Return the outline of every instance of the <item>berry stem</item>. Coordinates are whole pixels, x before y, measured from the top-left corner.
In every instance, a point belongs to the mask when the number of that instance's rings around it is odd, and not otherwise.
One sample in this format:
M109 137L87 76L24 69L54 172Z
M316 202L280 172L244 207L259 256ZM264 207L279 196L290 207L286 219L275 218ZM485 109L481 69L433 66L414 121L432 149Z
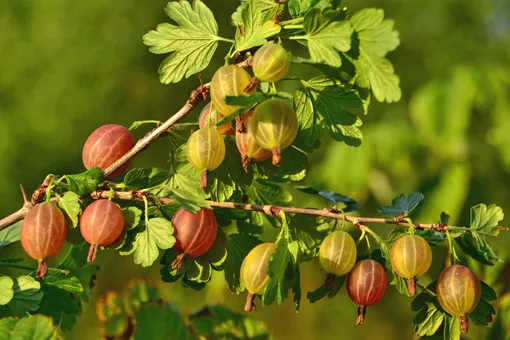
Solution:
M324 289L328 291L331 291L333 288L335 282L336 276L333 274L327 274L326 279L324 285Z
M93 245L90 246L88 254L87 261L89 263L91 263L95 261L98 249L98 245L93 244Z
M47 274L48 270L46 260L42 260L38 262L38 268L36 273L36 277L40 279L44 279Z
M364 306L358 306L358 313L356 323L357 325L362 326L364 322L366 311L366 307Z
M245 154L243 154L242 157L242 162L243 168L246 173L248 173L248 168L251 163L251 159Z
M205 170L201 173L201 188L203 189L208 187L208 172L209 171Z
M239 115L235 117L236 128L236 132L241 133L245 133L246 131L244 123L244 119L243 119L242 115Z
M468 317L464 315L460 317L460 324L461 332L463 333L467 333L469 328L469 321Z
M172 262L171 266L173 270L179 270L183 268L187 254L184 252L182 252L177 255L176 259Z
M257 311L256 304L255 306L254 300L256 297L256 295L255 294L249 293L247 296L246 303L244 308L245 312L248 312Z
M278 166L281 164L281 158L282 160L281 153L281 149L280 147L276 147L272 149L273 156L272 161L273 165Z
M408 289L411 296L415 296L416 294L416 286L417 278L411 278L407 280L408 285Z

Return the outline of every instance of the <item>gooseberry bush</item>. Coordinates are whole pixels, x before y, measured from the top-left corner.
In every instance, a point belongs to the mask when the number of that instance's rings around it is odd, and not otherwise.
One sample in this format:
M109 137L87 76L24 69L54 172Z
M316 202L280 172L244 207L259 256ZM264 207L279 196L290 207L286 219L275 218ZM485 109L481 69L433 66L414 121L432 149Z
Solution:
M348 148L362 145L362 116L368 112L372 101L390 104L401 99L399 79L386 55L399 46L399 35L381 9L370 8L352 12L335 0L243 0L232 17L233 39L220 37L214 15L203 1L170 1L165 9L172 23L163 23L142 37L152 54L168 54L159 68L161 84L175 84L190 78L198 85L179 111L155 127L136 143L131 133L156 121L136 121L129 129L113 124L98 127L83 144L84 173L47 176L30 198L25 195L23 208L0 221L0 247L19 241L26 253L38 263L37 269L22 259L1 259L0 266L27 270L29 274L14 278L0 275L0 322L14 333L19 329L43 333L49 319L34 314L51 316L50 329L37 339L58 337L51 324L65 332L71 330L88 298L98 267L93 263L106 247L144 267L160 266L161 281L200 290L207 286L213 272L220 272L231 293L246 298L245 312L263 311L263 306L283 303L291 295L298 311L305 295L310 304L326 297L333 298L344 285L357 313L357 324L375 321L366 316L367 308L381 301L389 288L409 298L410 308L417 312L412 324L416 335L425 338L459 339L472 322L486 327L494 320L496 291L480 279L483 269L501 262L489 243L503 228L499 226L504 214L499 206L480 204L472 207L469 226L451 226L446 212L430 223L412 221L413 212L425 197L420 193L403 194L379 210L380 217L360 217L358 201L345 195L297 184L306 178L309 157L328 137ZM126 336L121 330L130 330L126 337L155 338L150 320L165 328L165 334L190 339L206 331L208 322L202 322L199 330L188 332L189 324L174 322L177 314L144 286L130 289L135 302L123 303L118 296L106 295L98 308L98 317L104 324L103 337ZM169 168L128 168L133 158L162 136L169 140ZM301 292L300 265L312 260L322 267L324 284L310 292ZM420 282L444 244L448 250L448 264L437 280L424 285ZM295 206L291 192L295 190L324 199L324 205L306 209ZM242 322L247 318L215 306L205 313L227 322ZM230 46L223 65L214 70L210 64L219 43ZM46 263L65 247L67 254L50 268ZM196 75L211 70L212 78L208 83ZM376 225L383 229L393 226L387 237L380 236ZM304 79L297 71L306 68L313 77ZM192 113L203 100L207 102L198 116ZM268 228L278 231L274 239L267 236ZM292 94L281 89L295 88ZM356 233L345 228L352 224Z

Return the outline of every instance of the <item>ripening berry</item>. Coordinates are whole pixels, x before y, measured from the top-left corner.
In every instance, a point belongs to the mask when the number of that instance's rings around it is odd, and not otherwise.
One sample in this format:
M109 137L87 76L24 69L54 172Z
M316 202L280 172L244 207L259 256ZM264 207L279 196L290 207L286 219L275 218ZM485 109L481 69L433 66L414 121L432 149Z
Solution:
M453 265L444 269L438 278L436 292L438 300L442 308L451 315L461 317L461 329L466 333L469 326L466 315L471 313L475 309L481 298L481 285L480 281L474 273L467 267L460 265Z
M214 107L225 116L229 116L242 107L227 105L225 101L226 96L234 96L249 95L256 92L256 87L245 93L245 88L250 84L251 78L250 74L246 70L234 65L226 65L219 68L214 75L211 81L210 90L211 101Z
M290 64L290 55L281 45L273 43L268 43L263 46L254 54L252 68L255 75L259 80L267 82L276 82L282 79L287 74Z
M276 250L275 244L271 243L262 243L253 248L244 259L240 270L241 276L241 281L249 293L247 298L247 302L245 307L245 311L249 312L256 309L253 304L253 300L256 294L261 295L264 291L265 285L269 278L266 269L270 259Z
M252 130L255 136L257 143L264 148L273 152L273 164L279 165L281 160L281 151L292 144L297 135L298 129L298 125L296 113L287 103L280 99L269 99L258 105L255 110L251 125Z
M216 128L201 128L193 133L190 137L188 141L186 150L189 163L198 171L202 172L202 186L203 188L207 186L207 171L216 169L222 162L225 156L225 144L223 138Z
M414 296L416 292L416 279L426 273L430 267L432 262L432 252L429 245L425 239L418 235L406 235L396 240L391 249L390 259L393 269L402 277L408 279L408 288L411 295Z
M208 252L215 242L217 234L217 223L216 218L212 210L203 208L199 210L196 214L191 213L181 208L173 215L172 224L175 230L175 234L176 242L174 246L175 250L181 253L172 265L173 269L179 268L183 265L184 257L188 256L194 258L198 257Z
M82 155L83 164L87 170L95 167L99 167L103 170L119 159L127 152L134 147L135 143L133 137L128 129L120 125L113 124L109 124L100 127L93 132L88 138L83 148ZM128 168L131 163L131 159L108 177L110 179L120 176Z
M251 162L261 162L271 157L272 152L263 148L257 143L252 131L251 124L252 116L252 112L244 115L243 117L245 124L246 129L244 133L236 133L236 144L239 151L241 155L242 159L243 166L246 172L248 167Z
M65 219L64 215L58 207L54 203L44 202L33 207L26 216L22 224L21 231L21 243L26 253L32 258L38 261L38 268L36 276L39 278L45 278L47 271L47 267L46 260L57 255L62 248L65 241L67 232Z
M366 307L373 305L380 301L386 291L387 283L386 273L382 265L375 261L370 259L366 259L357 263L348 275L346 285L348 294L351 300L358 305L358 313L357 324L362 326L364 319Z
M215 109L211 103L208 103L202 110L199 116L199 128L208 128L206 127L214 128L217 122L216 119L218 117L218 121L222 121L225 117ZM235 133L231 126L230 122L217 126L217 128L220 134L229 135L234 135Z
M83 237L91 246L89 251L88 262L94 262L97 252L98 246L109 246L119 239L124 230L124 217L121 209L112 201L102 199L93 202L88 206L85 209L80 219L80 230Z
M330 233L323 241L320 247L319 255L319 259L322 266L327 273L336 275L337 276L342 276L348 273L353 267L356 261L356 256L357 254L355 241L349 233L338 230Z

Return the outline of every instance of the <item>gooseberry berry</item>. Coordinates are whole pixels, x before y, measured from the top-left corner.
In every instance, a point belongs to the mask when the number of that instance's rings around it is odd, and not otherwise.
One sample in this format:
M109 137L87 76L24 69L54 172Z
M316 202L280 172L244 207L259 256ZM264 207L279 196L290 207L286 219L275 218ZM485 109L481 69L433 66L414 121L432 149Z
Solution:
M207 185L207 171L216 169L222 162L225 156L225 144L223 138L216 128L201 128L193 133L190 137L188 141L186 150L189 163L198 171L202 172L202 179L201 184L204 189Z
M255 88L245 92L245 89L250 82L251 78L250 74L246 70L234 65L226 65L219 68L214 75L210 84L210 91L211 101L214 107L225 116L229 116L242 107L227 105L225 101L227 96L237 96L253 94L256 90Z
M295 111L287 103L280 99L270 99L263 102L256 107L251 124L251 128L258 144L264 148L273 152L273 165L279 165L281 161L281 151L292 144L297 135L298 127L297 117Z
M133 137L128 129L120 125L113 124L109 124L100 127L91 134L86 141L82 151L82 158L85 168L88 169L95 167L99 167L104 170L105 169L123 156L127 152L134 147L135 143ZM114 172L107 178L111 179L120 176L128 168L132 161L131 159Z
M416 284L417 278L425 274L431 266L432 260L432 252L429 245L425 239L418 235L406 235L399 238L392 246L390 256L392 267L398 275L408 280L408 289L410 294L414 296L416 292Z
M47 267L46 260L57 255L62 248L65 241L67 232L65 218L61 211L54 203L44 202L33 207L27 214L22 224L20 237L22 246L27 254L32 258L38 261L38 267L36 275L39 278L44 278L47 273Z
M98 248L98 246L109 246L119 239L124 230L124 217L121 209L112 201L103 199L95 201L86 207L80 219L80 230L83 237L91 246L89 252L87 260L92 263L95 260Z
M267 43L255 52L253 59L252 68L255 75L259 80L267 82L276 82L282 79L287 74L290 63L290 55L281 45L273 43Z
M468 319L466 315L474 311L480 300L481 296L481 285L480 281L474 273L467 267L460 265L453 265L444 269L438 278L436 292L439 303L445 311L454 316L460 317L461 329L463 333L467 332L469 325Z
M217 111L211 103L208 103L202 110L199 116L199 127L202 128L208 128L206 127L215 128L217 121L215 120L222 121L225 117ZM230 122L217 126L217 128L220 134L229 135L234 135L235 133L231 126Z
M266 269L270 259L276 250L275 244L271 243L262 243L253 248L244 259L241 266L241 281L244 285L249 293L247 299L245 310L248 312L256 310L253 300L256 294L261 295L264 291L265 285L269 278Z
M252 116L253 112L249 112L243 116L244 121L246 129L244 133L236 133L236 144L242 158L243 168L247 171L248 167L251 162L261 162L271 157L272 152L263 148L257 143L252 131L251 124Z
M184 258L187 256L193 258L198 257L208 252L215 242L218 228L216 218L212 210L204 208L200 209L196 214L191 213L181 208L173 215L172 224L175 230L175 234L176 242L173 248L180 253L177 258L172 264L172 269L179 269L184 263Z
M380 301L384 295L387 285L387 279L385 271L382 265L375 261L370 259L366 259L357 263L348 275L346 285L348 294L351 300L358 305L358 311L357 324L362 325L363 324L366 311L366 307L373 305Z
M356 245L354 240L350 234L344 231L337 230L330 233L323 241L320 247L319 254L319 259L322 266L327 273L338 276L342 276L348 273L353 267L356 261Z

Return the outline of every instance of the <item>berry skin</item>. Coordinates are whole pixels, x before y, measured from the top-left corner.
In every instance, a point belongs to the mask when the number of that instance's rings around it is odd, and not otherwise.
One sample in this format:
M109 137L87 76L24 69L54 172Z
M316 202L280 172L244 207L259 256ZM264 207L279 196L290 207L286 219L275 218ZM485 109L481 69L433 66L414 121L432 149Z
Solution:
M270 99L263 102L256 107L251 124L251 128L255 136L257 143L264 148L273 152L273 165L279 165L281 161L281 151L292 144L297 135L298 129L297 117L295 111L287 103L280 99Z
M467 332L469 325L468 320L466 315L471 313L475 309L481 298L481 285L480 281L474 273L467 267L460 265L453 265L444 269L438 278L436 292L439 303L443 309L451 315L460 317L461 327L463 332Z
M171 266L175 269L182 267L184 259L187 256L194 258L198 257L208 252L215 243L218 228L216 218L212 210L203 208L199 210L196 214L191 213L181 208L173 215L172 224L175 229L175 234L176 242L174 246L175 250L181 253Z
M371 259L366 259L357 263L348 275L346 285L348 294L351 300L358 305L358 314L357 325L363 325L366 307L378 303L384 295L387 285L387 279L385 271L381 264Z
M272 155L271 151L267 150L263 148L257 143L252 131L251 122L253 113L251 112L244 115L243 118L245 123L246 131L243 133L236 133L236 144L239 151L242 157L243 166L246 172L248 167L251 162L261 162L265 160L270 158Z
M255 75L259 80L267 82L276 82L282 79L287 74L290 64L290 55L281 45L273 43L268 43L263 46L254 54L252 67Z
M124 230L124 217L121 209L112 201L102 199L93 202L88 206L85 209L80 219L80 231L85 240L91 245L88 258L88 262L94 262L96 255L98 246L109 246L119 239Z
M134 147L135 143L133 137L128 129L120 125L113 124L109 124L100 127L93 132L88 138L83 148L82 155L83 164L87 170L95 167L99 167L103 170L119 159L127 152ZM124 173L131 163L131 159L107 178L112 179L119 176Z
M426 273L430 267L432 262L432 252L429 245L425 239L418 235L408 235L400 237L392 246L390 257L393 269L402 277L408 279L408 288L411 295L414 296L416 292L416 279Z
M38 261L38 268L36 276L39 278L45 278L47 271L46 260L57 255L62 248L66 239L67 231L65 219L64 215L58 207L54 203L44 202L33 207L26 216L22 224L21 231L21 243L26 253L32 258Z
M276 250L275 244L271 243L262 243L253 248L248 254L243 261L240 272L241 274L241 281L249 292L245 309L245 311L249 312L256 309L253 304L253 300L256 294L263 294L266 282L268 281L269 277L266 269L270 259Z
M245 88L250 84L251 78L250 74L246 70L234 65L225 65L218 69L211 80L210 89L211 102L216 109L225 116L229 116L241 107L227 105L225 101L226 96L232 96L249 95L255 93L256 89L254 88L247 92L245 92Z
M225 117L220 113L215 110L212 104L208 103L202 110L199 116L199 128L205 128L209 127L214 128L216 124L216 117L221 122ZM235 133L231 126L230 122L217 126L217 128L220 134L227 135L234 135Z
M330 233L323 241L320 247L319 254L319 259L322 266L327 273L336 275L337 276L342 276L348 273L354 266L357 254L355 241L349 233L339 230Z
M202 188L207 187L207 171L216 169L223 161L225 156L225 144L223 138L216 128L201 128L193 133L189 138L186 149L188 161L196 170L202 172L202 179L201 184Z

